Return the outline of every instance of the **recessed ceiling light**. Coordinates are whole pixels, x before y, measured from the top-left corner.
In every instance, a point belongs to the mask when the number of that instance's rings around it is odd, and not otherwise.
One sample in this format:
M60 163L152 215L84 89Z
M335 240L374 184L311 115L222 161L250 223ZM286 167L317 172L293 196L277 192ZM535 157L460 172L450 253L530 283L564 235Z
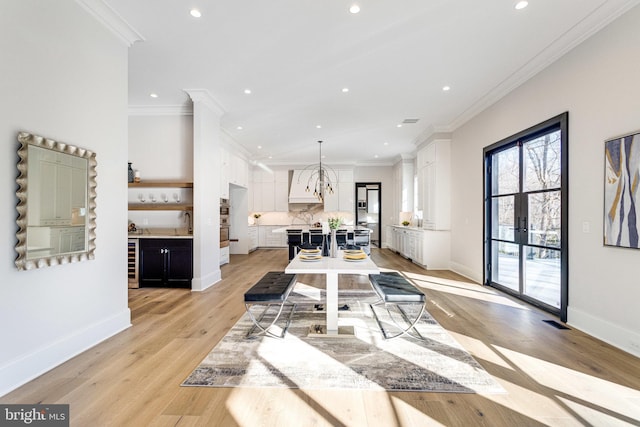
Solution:
M241 126L237 126L237 128L235 129L239 130L243 130L243 127Z
M349 88L345 87L343 89L342 87L342 92L345 93L349 92Z
M350 13L355 14L359 13L360 12L360 8L357 4L353 4L349 9Z
M376 153L374 156L374 158L378 158L379 157Z
M402 124L397 124L397 126L396 124L397 128L401 128L402 126Z
M251 89L247 89L249 88L245 89L244 88L244 93L246 94L250 94L252 93Z
M442 90L445 91L445 92L450 90L451 89L450 86L443 86Z
M150 93L150 94L149 96L153 98L158 98L158 95L155 93Z
M260 145L257 146L258 149L262 149L262 146Z
M323 127L320 125L316 125L317 130L318 129L321 129Z
M521 0L523 1L519 1L515 6L515 9L518 10L520 10L526 8L528 5L528 1L525 0Z
M382 145L387 146L390 144L388 142L383 142L385 143Z
M191 9L190 11L190 15L195 18L200 18L202 16L201 12L197 9Z

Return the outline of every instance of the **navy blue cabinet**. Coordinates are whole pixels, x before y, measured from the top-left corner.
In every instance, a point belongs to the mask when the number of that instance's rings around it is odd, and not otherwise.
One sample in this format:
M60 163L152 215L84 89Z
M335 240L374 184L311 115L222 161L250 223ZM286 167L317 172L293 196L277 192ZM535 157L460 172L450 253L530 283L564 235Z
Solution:
M140 239L140 251L139 268L140 286L153 287L181 287L190 288L193 275L192 252L192 239Z

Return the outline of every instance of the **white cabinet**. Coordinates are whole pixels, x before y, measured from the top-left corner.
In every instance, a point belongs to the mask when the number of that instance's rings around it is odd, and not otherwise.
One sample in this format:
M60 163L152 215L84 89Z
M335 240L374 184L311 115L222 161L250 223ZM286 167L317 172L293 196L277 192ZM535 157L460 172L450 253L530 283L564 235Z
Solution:
M256 226L249 226L248 228L249 252L251 252L257 249L258 247L258 227Z
M395 251L406 258L410 259L415 263L429 269L449 269L450 247L450 231L435 231L410 228L399 226L391 226L388 232L389 248Z
M289 174L288 170L277 170L274 174L275 181L274 196L274 210L278 212L288 212L288 178Z
M335 212L337 211L354 213L355 201L354 199L355 193L354 174L352 170L336 170L337 178L337 182L334 183L334 194L325 196L324 203L324 212Z
M243 187L248 187L249 181L248 163L241 157L234 154L222 146L220 149L220 190L221 198L229 198L229 184L232 184Z
M419 196L418 207L423 213L423 228L431 230L450 230L450 140L436 140L420 150L418 154L418 163L419 167L418 174Z
M273 230L279 228L286 226L280 225L257 225L258 231L258 247L287 247L286 238L286 233L273 233Z
M34 184L30 189L34 197L38 199L39 203L34 203L33 209L29 208L28 225L71 225L74 209L81 209L87 207L86 185L87 181L87 159L77 158L45 149L41 149L33 152L30 160L34 166L30 170Z

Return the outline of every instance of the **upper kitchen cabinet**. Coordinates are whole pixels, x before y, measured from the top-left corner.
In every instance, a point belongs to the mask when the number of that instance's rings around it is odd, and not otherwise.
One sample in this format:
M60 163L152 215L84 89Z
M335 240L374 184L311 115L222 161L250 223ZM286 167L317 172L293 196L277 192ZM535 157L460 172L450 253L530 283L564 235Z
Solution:
M450 230L450 140L436 140L419 150L417 158L419 194L418 209L423 212L423 228L431 230Z
M229 185L232 184L247 188L249 185L249 178L248 163L241 157L236 155L225 148L221 146L220 151L221 166L220 171L220 197L227 199L229 198Z
M274 174L275 183L274 196L274 201L275 211L280 212L288 212L288 178L289 174L288 170L277 170Z
M324 212L335 212L337 211L354 213L355 202L354 198L355 194L354 173L353 170L336 170L337 180L334 189L334 194L326 195L324 199Z

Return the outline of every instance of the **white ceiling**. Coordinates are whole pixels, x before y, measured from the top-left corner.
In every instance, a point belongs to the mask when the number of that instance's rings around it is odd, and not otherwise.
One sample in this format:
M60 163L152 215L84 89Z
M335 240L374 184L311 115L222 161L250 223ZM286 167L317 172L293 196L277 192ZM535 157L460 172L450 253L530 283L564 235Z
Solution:
M151 108L186 109L191 103L184 89L207 89L223 110L222 128L256 160L269 164L304 164L318 161L318 140L323 140L324 161L329 164L353 163L363 165L388 164L415 150L417 144L433 132L453 130L639 2L635 0L530 0L528 8L515 11L516 0L403 0L103 0L143 38L129 48L129 104L133 111ZM348 9L352 3L359 3L362 12L352 15ZM193 7L200 9L202 17L196 20L188 12ZM419 119L418 123L396 127L405 119ZM441 90L446 84L452 88L447 92Z

